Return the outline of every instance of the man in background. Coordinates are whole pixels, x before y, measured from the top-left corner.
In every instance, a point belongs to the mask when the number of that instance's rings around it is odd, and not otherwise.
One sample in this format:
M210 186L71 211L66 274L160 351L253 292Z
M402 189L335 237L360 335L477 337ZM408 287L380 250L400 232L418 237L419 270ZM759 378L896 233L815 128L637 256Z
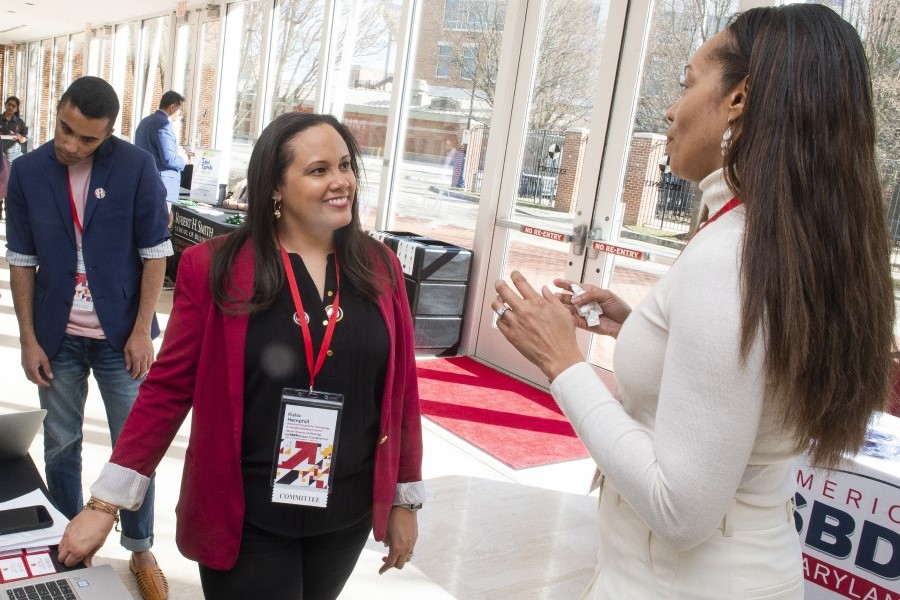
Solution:
M116 93L106 81L95 77L81 77L65 91L58 106L54 139L14 161L7 197L7 256L14 307L19 326L22 365L28 379L37 385L41 407L48 411L44 423L44 456L46 480L55 505L70 519L84 508L119 514L115 506L83 502L81 473L84 412L91 371L99 387L114 445L154 359L152 339L160 333L154 310L162 288L166 257L172 253L164 190L151 156L111 134L120 108ZM122 545L133 553L130 564L144 600L166 600L168 583L150 551L153 540L153 482L139 511L122 511Z
M166 198L171 213L171 204L178 201L180 188L181 174L191 155L183 156L179 153L179 147L173 124L181 113L185 99L181 94L171 90L164 93L160 100L159 109L142 120L135 131L135 145L149 152L154 158L156 166L166 190Z

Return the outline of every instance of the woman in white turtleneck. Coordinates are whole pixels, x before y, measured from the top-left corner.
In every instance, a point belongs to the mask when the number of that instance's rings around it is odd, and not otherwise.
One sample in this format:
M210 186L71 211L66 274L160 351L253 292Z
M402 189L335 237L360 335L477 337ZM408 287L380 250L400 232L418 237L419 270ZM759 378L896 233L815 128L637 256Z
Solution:
M552 380L551 391L603 473L599 510L601 546L596 573L584 597L593 599L652 598L803 598L800 543L794 526L790 466L800 451L829 467L862 443L868 417L882 406L890 386L893 310L887 236L874 157L874 118L865 56L856 31L828 8L807 4L749 10L701 46L685 69L682 98L667 111L670 164L676 176L699 182L710 216L671 268L634 311L611 292L585 284L582 296L535 291L517 271L511 277L515 290L500 280L493 304L501 333ZM616 398L579 353L573 325L617 338L614 365L619 390ZM601 324L590 329L573 306L598 301L604 310ZM818 52L821 38L835 45L831 55ZM556 285L570 291L572 282L556 280Z

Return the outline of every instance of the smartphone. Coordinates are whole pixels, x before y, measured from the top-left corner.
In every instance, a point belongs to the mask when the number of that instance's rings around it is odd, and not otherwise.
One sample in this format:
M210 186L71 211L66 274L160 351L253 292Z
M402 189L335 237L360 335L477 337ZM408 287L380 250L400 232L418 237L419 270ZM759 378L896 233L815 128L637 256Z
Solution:
M0 535L16 533L50 527L53 523L53 519L45 506L39 505L1 510L0 511Z

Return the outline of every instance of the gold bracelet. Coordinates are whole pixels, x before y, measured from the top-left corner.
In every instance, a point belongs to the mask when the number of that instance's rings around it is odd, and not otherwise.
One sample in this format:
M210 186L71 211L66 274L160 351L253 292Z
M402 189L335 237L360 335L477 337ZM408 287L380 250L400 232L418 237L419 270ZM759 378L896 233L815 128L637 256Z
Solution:
M114 520L115 529L117 532L121 531L119 527L120 520L118 508L111 504L92 497L84 506L84 508L101 512L111 515Z

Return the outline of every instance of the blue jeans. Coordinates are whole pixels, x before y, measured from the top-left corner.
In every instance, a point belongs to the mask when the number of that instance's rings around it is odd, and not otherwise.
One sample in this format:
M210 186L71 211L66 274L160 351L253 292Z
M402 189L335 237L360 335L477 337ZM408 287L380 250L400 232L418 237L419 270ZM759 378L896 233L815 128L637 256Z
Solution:
M38 387L41 407L48 411L44 421L44 448L45 472L49 490L57 507L69 520L79 513L83 506L81 453L83 436L84 410L88 392L88 376L92 370L104 403L113 446L135 401L142 379L133 379L125 366L124 354L113 349L106 339L94 339L66 334L60 351L50 360L53 377L50 388ZM143 504L137 511L121 511L121 545L132 552L147 551L153 544L153 528L154 485L152 479Z

